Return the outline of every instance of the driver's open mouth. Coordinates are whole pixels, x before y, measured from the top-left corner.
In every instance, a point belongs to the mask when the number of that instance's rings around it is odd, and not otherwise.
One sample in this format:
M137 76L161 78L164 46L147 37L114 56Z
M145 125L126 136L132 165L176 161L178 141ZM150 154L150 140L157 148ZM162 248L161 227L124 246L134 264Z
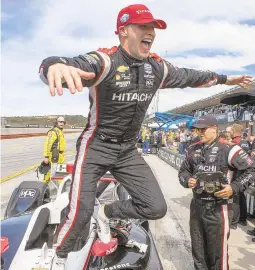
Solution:
M143 48L147 50L149 50L151 48L152 42L153 40L150 38L145 38L147 39L143 39L141 42Z

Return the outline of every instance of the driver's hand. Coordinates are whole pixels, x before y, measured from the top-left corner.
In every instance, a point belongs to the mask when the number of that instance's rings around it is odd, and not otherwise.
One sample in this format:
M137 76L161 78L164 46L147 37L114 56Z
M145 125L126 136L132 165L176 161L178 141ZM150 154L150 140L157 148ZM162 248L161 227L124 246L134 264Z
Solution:
M255 151L252 151L251 154L252 158L253 157L255 156Z
M188 183L189 188L195 188L197 183L197 179L193 178L189 178Z
M81 79L90 80L94 78L95 77L95 73L82 71L81 69L70 66L65 65L65 64L58 63L53 65L49 66L47 77L49 85L51 96L55 96L56 92L55 91L55 87L59 96L63 94L62 84L64 80L67 84L69 90L72 94L76 93L76 90L80 92L82 91L83 87Z
M221 198L228 198L232 196L233 195L233 191L231 186L227 184L227 185L222 184L220 185L224 188L223 189L219 191L214 193L215 196Z
M49 159L47 158L45 158L44 161L44 163L48 164L49 163Z

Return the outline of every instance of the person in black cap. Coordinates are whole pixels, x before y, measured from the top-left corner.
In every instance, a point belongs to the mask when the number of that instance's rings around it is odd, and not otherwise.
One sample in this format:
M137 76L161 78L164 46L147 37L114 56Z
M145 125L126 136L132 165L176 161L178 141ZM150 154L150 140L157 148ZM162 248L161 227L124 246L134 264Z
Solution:
M189 132L190 130L190 133L188 137L188 146L190 146L194 144L195 143L199 142L200 140L200 138L197 132L196 133L196 128L192 126L191 125Z
M232 196L245 189L249 184L254 182L255 178L255 163L239 145L227 145L220 142L218 136L218 124L216 118L212 115L204 115L197 120L193 125L197 130L200 135L201 141L191 146L188 150L186 157L181 166L179 172L179 180L181 185L186 188L192 188L193 192L193 197L190 208L190 231L192 247L192 252L195 269L203 270L208 269L229 269L228 262L228 251L227 242L230 230L229 217L229 206ZM231 183L231 178L235 170L243 171L235 181Z

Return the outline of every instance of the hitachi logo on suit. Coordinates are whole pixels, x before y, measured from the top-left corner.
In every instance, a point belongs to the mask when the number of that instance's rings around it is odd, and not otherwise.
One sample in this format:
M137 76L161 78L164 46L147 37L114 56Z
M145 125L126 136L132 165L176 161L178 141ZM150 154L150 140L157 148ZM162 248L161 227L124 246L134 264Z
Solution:
M138 101L142 102L146 101L151 100L151 99L153 95L148 93L118 93L120 94L114 93L112 97L112 100L117 101Z
M210 172L216 172L217 171L217 167L214 165L199 165L198 168L199 171Z

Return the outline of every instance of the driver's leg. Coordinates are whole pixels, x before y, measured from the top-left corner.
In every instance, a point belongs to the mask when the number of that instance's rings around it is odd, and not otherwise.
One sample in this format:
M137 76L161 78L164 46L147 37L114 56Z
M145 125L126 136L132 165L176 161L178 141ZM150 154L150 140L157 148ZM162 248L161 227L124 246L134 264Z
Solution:
M132 199L124 201L117 201L110 205L105 205L105 213L107 217L130 218L158 219L162 218L166 214L167 208L165 200L158 183L152 171L148 165L138 153L134 143L126 143L122 145L122 150L118 158L117 164L111 170L111 172L116 179L124 186L131 196Z
M108 153L110 149L104 149L93 139L91 141L85 139L81 143L76 157L73 176L70 193L70 199L67 213L68 213L65 219L59 227L57 241L57 253L58 257L65 258L72 250L76 242L77 237L85 227L90 220L94 210L97 182L105 173L112 162L111 157Z

